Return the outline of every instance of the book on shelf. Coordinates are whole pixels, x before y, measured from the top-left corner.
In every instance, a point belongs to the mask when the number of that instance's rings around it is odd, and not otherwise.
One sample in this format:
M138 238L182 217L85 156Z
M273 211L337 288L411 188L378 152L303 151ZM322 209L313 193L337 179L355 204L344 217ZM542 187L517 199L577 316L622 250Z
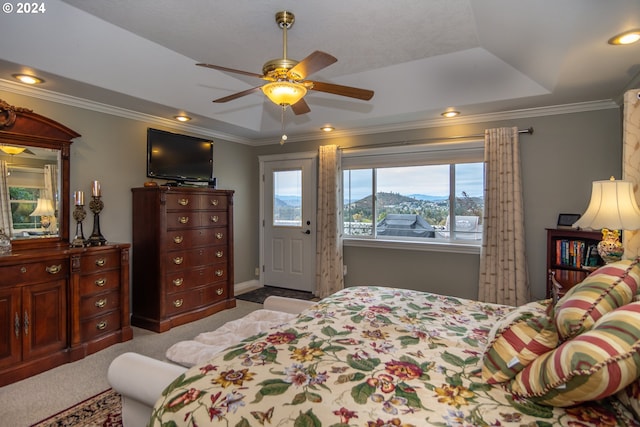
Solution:
M562 239L558 239L555 243L556 248L555 257L555 261L556 265L561 266L590 269L599 265L599 258L597 250L597 245L594 243L585 242L584 240Z

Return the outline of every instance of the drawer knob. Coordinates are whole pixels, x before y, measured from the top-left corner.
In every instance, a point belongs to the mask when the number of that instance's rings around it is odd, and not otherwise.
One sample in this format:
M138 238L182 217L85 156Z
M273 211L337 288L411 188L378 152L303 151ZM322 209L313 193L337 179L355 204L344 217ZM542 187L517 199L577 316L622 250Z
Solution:
M215 256L218 258L222 258L224 254L225 253L221 250L218 251L217 250Z
M213 223L217 223L219 220L219 216L215 215L211 216L210 218Z
M219 232L215 234L216 238L219 240L223 238L224 236L224 234L220 232Z
M103 287L107 282L107 279L105 278L101 278L94 281L95 285L99 287Z
M213 199L212 198L211 203L213 206L218 206L219 202L218 199Z
M216 290L216 294L219 296L222 295L224 291L223 288L219 288Z
M187 198L182 198L178 200L178 204L180 204L182 206L187 206L189 203L189 199Z
M103 299L101 299L95 302L95 306L99 308L103 308L105 307L107 303L107 299L105 298Z
M224 270L217 270L216 269L215 274L217 277L222 277L224 273Z
M27 272L27 268L23 266L20 268L20 272L22 273L26 273Z
M182 306L184 301L183 299L178 299L174 301L173 300L173 305L177 308L178 308Z
M173 280L173 284L177 287L181 286L183 283L183 278L177 278Z
M174 257L173 260L174 264L179 265L181 265L183 263L184 259L183 257Z
M187 224L189 221L189 217L187 216L181 216L183 217L179 217L178 220L181 224Z
M174 243L179 244L181 244L182 243L184 238L182 237L184 236L175 236L173 239Z
M107 326L108 325L107 321L104 321L104 320L100 322L96 325L96 328L99 330L104 330Z
M52 274L56 274L60 272L62 269L62 265L50 265L52 266L48 266L44 269L49 273Z
M102 267L106 265L106 259L104 258L98 258L95 263L97 267Z

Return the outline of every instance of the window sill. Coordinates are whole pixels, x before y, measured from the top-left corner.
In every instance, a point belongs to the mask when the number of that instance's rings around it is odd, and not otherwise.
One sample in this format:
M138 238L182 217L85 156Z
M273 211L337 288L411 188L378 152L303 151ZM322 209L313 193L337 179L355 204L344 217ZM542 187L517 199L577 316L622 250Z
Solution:
M374 248L395 249L454 253L473 254L480 254L481 245L452 242L437 241L431 242L421 242L380 239L348 238L343 238L343 245L350 247L367 247Z

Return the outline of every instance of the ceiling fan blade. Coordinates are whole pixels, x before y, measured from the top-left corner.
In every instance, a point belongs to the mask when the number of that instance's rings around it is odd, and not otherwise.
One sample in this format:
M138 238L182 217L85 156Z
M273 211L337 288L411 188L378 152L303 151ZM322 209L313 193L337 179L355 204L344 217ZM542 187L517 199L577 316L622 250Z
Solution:
M262 86L258 86L258 87L251 88L237 93L213 100L212 102L217 103L224 103L229 101L234 100L260 90Z
M352 87L333 84L329 83L320 82L312 81L313 85L312 90L334 94L358 99L365 100L369 100L374 96L374 91Z
M298 76L302 79L338 61L336 58L329 54L321 51L315 51L309 55L292 68L287 74L291 77L292 74Z
M310 112L310 108L304 99L305 98L302 98L296 103L290 106L295 115L299 115L304 114Z
M241 74L252 77L261 78L261 80L264 76L260 74L229 68L210 64L200 63L195 64L199 66L213 69L221 71L239 74Z

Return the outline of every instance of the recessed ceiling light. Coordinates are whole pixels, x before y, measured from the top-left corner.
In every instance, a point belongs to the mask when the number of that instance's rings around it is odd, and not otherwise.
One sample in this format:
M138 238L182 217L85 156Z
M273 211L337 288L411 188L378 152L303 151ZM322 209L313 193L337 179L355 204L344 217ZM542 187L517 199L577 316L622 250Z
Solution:
M450 118L458 116L461 113L458 111L453 110L449 110L442 113L440 114L443 116L447 118Z
M39 84L44 82L44 80L36 76L25 74L14 74L11 76L23 83L32 85Z
M636 30L631 30L617 35L608 40L608 43L614 45L626 45L635 43L640 40L640 29L634 29Z
M330 132L334 130L334 127L333 127L329 125L324 125L326 126L321 127L321 130L325 132Z
M174 116L175 119L182 122L186 122L191 120L191 117L184 115L177 115L179 116Z

